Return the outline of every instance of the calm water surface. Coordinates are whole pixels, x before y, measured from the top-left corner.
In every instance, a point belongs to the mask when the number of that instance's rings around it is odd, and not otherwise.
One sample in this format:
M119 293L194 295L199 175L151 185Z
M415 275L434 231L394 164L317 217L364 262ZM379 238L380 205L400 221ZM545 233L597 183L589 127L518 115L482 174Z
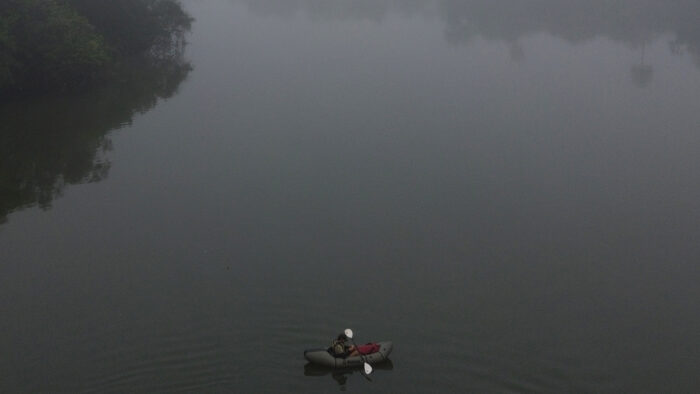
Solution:
M700 55L700 5L695 1L432 1L192 0L185 5L196 19L187 49L188 63L146 75L141 82L102 90L84 97L35 100L0 108L0 180L0 392L24 393L289 392L546 392L700 392ZM327 344L344 327L354 328L358 341L394 340L393 360L365 380L358 372L341 374L305 367L302 350Z

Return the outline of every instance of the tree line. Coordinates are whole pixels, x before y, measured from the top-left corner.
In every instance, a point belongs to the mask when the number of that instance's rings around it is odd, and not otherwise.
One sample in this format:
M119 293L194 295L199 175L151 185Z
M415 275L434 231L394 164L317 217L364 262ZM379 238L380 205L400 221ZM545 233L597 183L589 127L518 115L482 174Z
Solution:
M24 93L72 90L87 86L100 79L116 75L120 66L136 57L158 61L180 52L178 46L182 46L184 34L189 30L192 20L177 0L1 0L0 5L0 92L5 96L15 93Z

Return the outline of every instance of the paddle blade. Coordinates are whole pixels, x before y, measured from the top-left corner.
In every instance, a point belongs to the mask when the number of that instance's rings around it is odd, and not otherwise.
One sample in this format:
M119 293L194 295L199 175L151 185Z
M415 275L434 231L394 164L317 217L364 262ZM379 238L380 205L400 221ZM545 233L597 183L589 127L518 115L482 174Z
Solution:
M367 375L371 374L373 370L371 366L367 363L365 361L364 366L364 370L366 375Z
M353 332L350 328L346 328L348 329L345 329L344 333L348 338L352 339L353 337Z

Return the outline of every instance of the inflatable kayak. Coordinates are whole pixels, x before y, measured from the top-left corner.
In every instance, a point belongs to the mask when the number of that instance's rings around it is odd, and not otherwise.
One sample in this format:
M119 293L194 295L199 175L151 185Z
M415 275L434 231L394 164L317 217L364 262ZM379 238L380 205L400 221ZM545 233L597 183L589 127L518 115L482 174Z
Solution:
M378 342L379 349L375 352L358 356L349 357L345 358L341 357L335 357L331 352L330 348L309 349L304 351L304 357L310 362L314 364L321 365L333 368L344 368L361 367L366 362L370 364L374 364L379 363L387 359L392 350L393 346L392 342L388 341Z

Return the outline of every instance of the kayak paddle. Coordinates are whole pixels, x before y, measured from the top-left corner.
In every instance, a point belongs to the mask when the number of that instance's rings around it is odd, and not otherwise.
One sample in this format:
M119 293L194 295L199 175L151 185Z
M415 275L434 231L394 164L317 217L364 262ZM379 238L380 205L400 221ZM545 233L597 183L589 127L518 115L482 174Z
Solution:
M366 375L368 375L372 373L372 368L370 364L366 362L366 360L355 343L353 339L353 332L350 328L346 328L348 329L345 329L344 334L350 339L353 344L353 345L360 355L360 356L364 363L364 371Z

